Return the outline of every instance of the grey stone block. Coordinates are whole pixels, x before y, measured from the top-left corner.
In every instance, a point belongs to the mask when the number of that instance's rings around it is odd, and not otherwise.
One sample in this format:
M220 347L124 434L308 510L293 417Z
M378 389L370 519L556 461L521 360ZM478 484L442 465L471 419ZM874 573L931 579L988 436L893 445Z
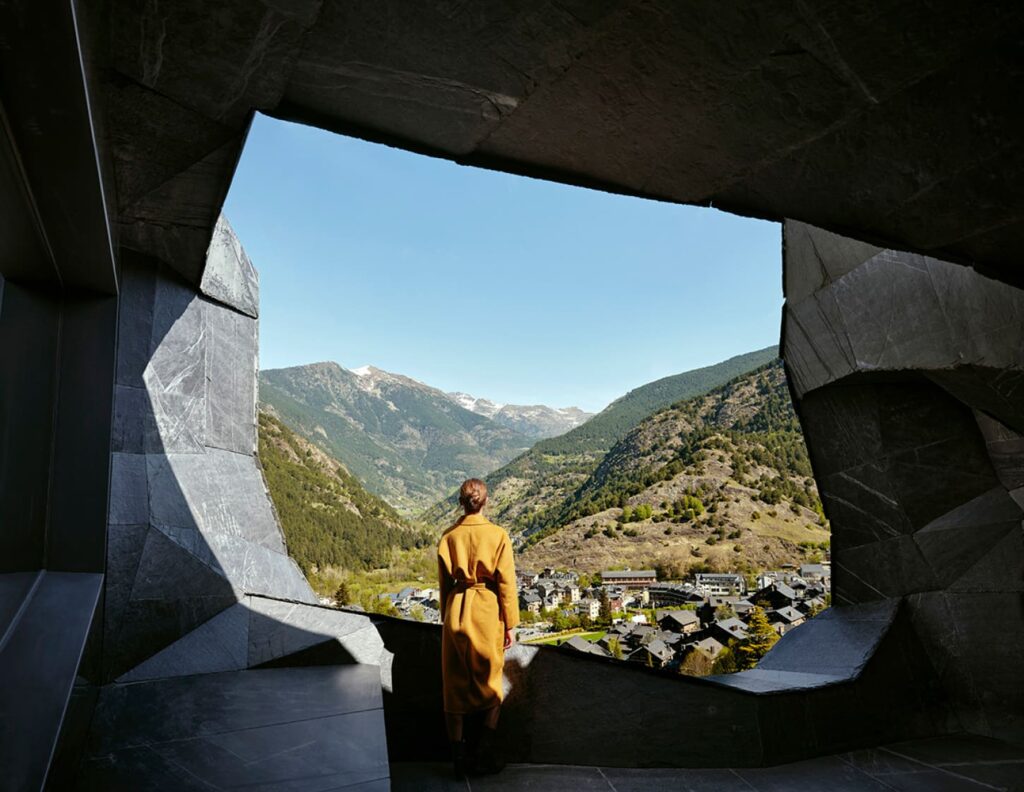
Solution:
M241 670L247 667L248 632L250 615L248 607L242 602L229 607L116 680L122 683L178 676Z
M200 288L202 293L231 307L250 317L258 318L258 275L226 217L222 214L218 218L208 250Z
M244 730L236 730L161 744L158 751L209 784L211 789L244 788L253 792L327 792L331 790L348 789L363 783L388 778L388 762L382 710L374 709L319 718L271 724Z
M830 608L805 624L783 636L761 661L758 665L758 670L796 672L836 677L841 680L852 681L859 676L894 622L900 601L892 599L868 604Z
M166 278L157 280L153 325L153 338L151 355L143 376L147 390L162 451L166 453L198 453L202 451L206 430L206 362L207 344L203 304L199 295L190 289Z
M337 641L355 663L377 664L384 648L383 641L367 616L311 605L252 596L248 598L251 615L249 635L248 665L255 666L298 652L326 641Z
M146 452L146 437L147 417L151 415L148 393L142 388L116 385L114 392L114 411L111 432L111 451L116 452L141 454Z
M1007 427L1019 433L1024 433L1024 371L963 366L951 370L926 372L926 376L961 401L977 410L983 411L993 416Z
M90 755L99 756L133 745L155 745L200 737L259 728L276 724L318 719L362 711L380 711L382 698L376 669L368 666L349 665L332 667L253 670L163 679L128 685L109 685L102 689L88 749Z
M190 528L201 531L204 535L221 534L238 537L279 553L285 553L283 537L274 517L262 477L254 458L218 449L208 449L202 454L148 455L148 465L153 523L161 527Z
M130 595L130 601L147 600L172 602L180 599L202 597L214 597L232 594L232 585L225 576L202 562L156 529L151 529L147 535Z
M856 371L858 367L854 351L833 291L825 290L795 304L788 304L784 312L784 337L783 352L789 368L790 378L797 392L803 394L824 384L840 380Z
M1024 312L1024 293L957 265L909 253L883 250L812 294L806 293L809 283L803 281L797 292L804 296L790 298L786 309L784 354L799 396L856 372L903 371L910 369L941 372L964 366L1019 370L1024 367L1024 352L1005 328L1019 321ZM817 255L787 244L787 280L821 278ZM814 269L811 275L797 276L799 269ZM836 265L841 270L851 262L845 259Z
M120 278L118 310L118 333L116 379L117 384L140 388L144 386L143 373L150 359L153 330L153 313L155 294L156 267L149 261L143 263L133 262L130 255L126 255Z
M139 524L149 522L149 491L147 479L146 457L138 454L112 453L111 460L109 523L113 525Z
M786 300L796 303L877 255L882 249L864 242L841 236L801 222L787 219L783 225L784 263L784 283Z
M149 525L109 525L107 535L107 559L105 581L105 624L108 632L117 628L121 614L129 598L149 529Z
M217 304L204 302L208 340L207 360L206 445L250 455L255 453L256 439L257 324L255 320Z
M1011 490L1024 486L1024 434L1016 432L985 413L975 410L975 417L982 434L991 462L1002 485Z

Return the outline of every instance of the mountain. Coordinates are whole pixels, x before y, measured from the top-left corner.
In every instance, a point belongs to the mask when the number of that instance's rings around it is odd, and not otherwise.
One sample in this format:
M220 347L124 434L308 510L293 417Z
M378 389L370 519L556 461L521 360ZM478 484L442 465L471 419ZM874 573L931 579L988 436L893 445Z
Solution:
M665 576L678 577L698 569L754 571L807 560L827 547L829 536L799 424L794 412L781 362L775 361L708 393L655 412L614 445L577 490L552 509L545 527L521 539L521 566L564 566L594 571L611 566L658 566Z
M260 375L260 400L299 434L315 442L340 461L373 492L407 515L419 512L471 476L489 473L526 450L533 443L529 437L457 404L443 392L412 379L368 366L350 372L332 361L289 368L263 371Z
M563 502L583 484L612 447L647 416L678 401L705 394L738 376L756 369L777 358L777 346L734 357L714 365L663 378L630 391L583 424L560 436L540 441L527 452L485 478L490 491L490 516L512 533L529 533L545 529ZM448 523L457 512L457 503L454 498L449 498L424 512L423 520L438 526Z
M432 545L433 540L402 518L383 500L367 492L343 465L294 432L273 416L261 411L259 415L259 457L268 489L284 531L288 550L315 588L326 594L334 593L332 587L317 584L344 571L360 571L389 566L397 551Z
M594 414L585 412L577 407L553 408L543 405L521 405L497 404L486 399L478 398L459 392L447 393L451 399L464 408L488 418L533 440L555 437L575 428L590 419Z

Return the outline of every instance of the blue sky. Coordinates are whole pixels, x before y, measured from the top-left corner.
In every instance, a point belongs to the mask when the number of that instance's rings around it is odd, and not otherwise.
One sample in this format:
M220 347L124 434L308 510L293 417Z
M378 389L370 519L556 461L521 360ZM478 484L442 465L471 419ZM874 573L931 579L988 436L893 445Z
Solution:
M445 390L459 390L501 402L599 409L628 390L656 379L778 342L781 303L780 226L711 210L647 201L470 168L257 115L224 209L261 276L260 365L265 369L332 360L350 369L367 364L413 377Z

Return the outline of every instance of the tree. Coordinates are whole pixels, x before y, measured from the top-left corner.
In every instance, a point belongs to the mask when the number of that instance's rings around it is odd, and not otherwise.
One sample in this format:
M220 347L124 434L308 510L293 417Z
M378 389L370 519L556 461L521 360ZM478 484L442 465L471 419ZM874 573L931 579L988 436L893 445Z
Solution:
M738 664L741 669L749 669L755 667L760 659L764 656L779 639L779 635L771 626L763 609L756 606L750 612L746 638L739 643L737 649L737 656Z
M705 652L692 645L684 655L679 667L679 673L684 675L701 677L706 676L712 673L714 663L711 657Z
M606 590L602 587L599 597L599 621L604 624L610 624L612 620L612 613L610 601Z
M608 643L609 651L614 658L619 660L623 659L623 653L619 639L616 637L610 637Z
M731 640L729 646L723 649L715 658L712 667L712 674L724 674L733 673L740 670L737 661L735 652L736 642Z
M419 604L415 604L409 609L409 614L414 620L422 622L425 617L425 612L423 607Z
M336 606L342 606L350 603L350 595L347 583L343 581L339 585L334 594L333 598Z
M722 621L728 619L735 618L736 614L731 605L724 603L715 608L715 621Z

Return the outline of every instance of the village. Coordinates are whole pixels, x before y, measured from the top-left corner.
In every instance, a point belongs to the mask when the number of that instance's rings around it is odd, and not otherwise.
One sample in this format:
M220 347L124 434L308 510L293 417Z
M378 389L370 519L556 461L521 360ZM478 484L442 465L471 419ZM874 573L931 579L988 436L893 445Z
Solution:
M523 643L557 645L561 650L617 659L699 676L736 671L750 666L780 637L815 616L831 604L831 564L827 561L762 572L751 579L739 573L698 572L686 581L659 581L655 570L606 570L593 577L568 570L517 571L521 623L516 638ZM422 621L439 623L438 590L409 588L383 595L399 616Z

